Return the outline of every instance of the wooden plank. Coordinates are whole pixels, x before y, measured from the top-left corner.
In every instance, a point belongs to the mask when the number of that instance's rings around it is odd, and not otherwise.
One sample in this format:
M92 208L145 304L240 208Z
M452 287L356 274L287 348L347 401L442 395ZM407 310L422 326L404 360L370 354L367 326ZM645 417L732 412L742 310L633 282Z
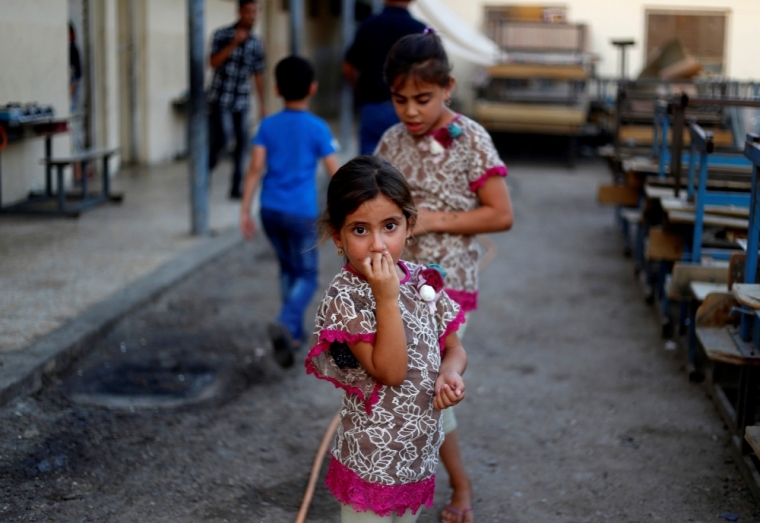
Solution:
M554 104L525 104L478 100L475 104L475 115L477 120L492 123L517 124L574 127L579 127L585 123L587 115L585 107L577 106L566 106Z
M625 171L625 185L633 188L640 189L644 184L644 177L641 176L640 173L636 173L631 171Z
M607 144L608 145L599 146L597 149L597 153L600 157L605 158L615 158L615 150L613 145Z
M543 134L552 135L573 136L581 134L581 127L572 125L556 125L545 123L514 123L483 119L478 119L478 121L486 130L491 131L520 133Z
M724 293L728 292L728 288L727 283L713 283L692 281L690 284L690 293L695 300L702 302L706 299L708 294L715 293Z
M623 220L629 223L634 224L638 224L642 222L642 214L639 209L629 208L625 208L620 211L620 215Z
M680 237L666 232L657 227L650 229L648 237L649 239L646 252L646 259L652 261L676 261L681 260L684 248L683 241Z
M740 191L749 193L751 189L751 181L741 181L726 179L716 179L712 178L707 180L707 186L708 190L719 190ZM674 187L675 183L675 179L668 174L664 179L650 177L646 182L652 185L662 187ZM681 191L686 192L685 184L687 175L684 172L681 182Z
M715 361L732 365L751 365L760 366L760 360L754 359L745 359L741 354L735 344L726 327L712 326L714 327L697 327L697 337L709 359Z
M40 160L40 163L53 166L62 165L66 166L67 165L78 162L99 159L105 156L116 154L120 149L120 147L111 148L91 149L65 157L60 157L44 158Z
M741 305L744 305L753 309L760 309L760 284L734 283L732 290L734 296Z
M644 145L651 145L653 141L653 126L641 125L623 125L620 129L618 139L620 143ZM733 147L733 133L729 130L712 128L707 130L713 133L713 141L716 146L721 147ZM683 143L686 148L690 143L690 134L688 129L684 129L683 136ZM669 131L668 144L672 143L672 127Z
M622 165L623 171L645 175L659 174L659 167L658 163L647 157L642 157L636 156L636 157L625 159Z
M748 221L743 219L728 217L704 213L703 225L709 227L727 228L731 229L748 230ZM695 213L686 211L672 211L667 213L668 219L671 223L695 224Z
M739 252L730 254L729 265L729 282L728 280L729 290L732 290L734 284L744 282L744 278L746 261L746 254L742 252ZM756 281L760 281L757 278Z
M756 456L760 457L760 426L747 426L745 429L745 439L749 444Z
M605 204L613 204L628 207L637 207L639 202L639 191L636 189L618 185L603 185L599 187L598 194L598 202Z
M745 276L746 254L743 252L736 252L731 254L729 262L729 288L732 288L733 284L745 282ZM743 249L746 249L746 240L735 240ZM755 276L755 282L760 282L760 268L759 266Z
M671 283L668 292L669 298L676 300L683 300L689 298L691 291L690 286L694 281L722 284L728 288L728 281L729 277L727 264L713 264L709 265L684 262L676 262L673 267L671 275Z
M540 79L567 80L583 80L587 79L589 75L587 70L581 65L544 64L512 63L506 63L493 66L487 68L487 73L491 78L512 79L529 79L533 78Z
M710 214L740 218L749 218L749 208L745 207L740 207L729 205L722 206L720 205L706 205L704 208L705 213ZM684 195L686 191L682 191L677 199L673 197L667 197L661 198L661 205L666 212L677 211L682 211L694 213L696 209L695 204L689 202L679 196Z
M696 313L696 327L724 327L732 323L732 310L737 304L736 300L730 292L713 292L705 295Z
M675 192L674 188L670 187L653 186L653 185L648 184L644 186L645 197L652 199L675 198ZM679 199L686 199L686 191L682 190L679 194Z

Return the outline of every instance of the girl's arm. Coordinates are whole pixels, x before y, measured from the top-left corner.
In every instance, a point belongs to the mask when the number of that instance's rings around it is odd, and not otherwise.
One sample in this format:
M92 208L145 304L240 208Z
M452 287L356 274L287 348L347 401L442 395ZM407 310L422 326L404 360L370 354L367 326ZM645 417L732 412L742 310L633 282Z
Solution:
M458 403L465 397L465 386L462 377L467 365L467 356L456 333L452 333L445 337L443 359L435 385L434 409L442 410Z
M384 385L392 386L401 385L406 379L408 360L405 331L398 302L399 288L399 280L392 257L387 252L383 254L376 253L373 258L364 260L365 273L376 301L376 317L377 329L374 346L363 341L349 346L352 352L367 373Z
M457 212L436 212L420 209L418 219L413 231L415 235L439 232L443 233L471 235L508 230L513 226L513 213L511 201L507 185L501 177L491 175L477 191L481 206L471 211Z
M258 145L254 145L251 160L246 174L242 201L241 205L240 226L241 231L245 238L251 240L256 231L256 227L250 213L250 209L254 193L263 175L266 158L266 149L262 146Z

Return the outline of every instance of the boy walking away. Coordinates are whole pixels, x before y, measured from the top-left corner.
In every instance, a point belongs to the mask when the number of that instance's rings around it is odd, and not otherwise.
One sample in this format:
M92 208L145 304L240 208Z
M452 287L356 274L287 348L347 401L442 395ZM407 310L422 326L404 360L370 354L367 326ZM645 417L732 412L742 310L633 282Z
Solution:
M244 186L240 222L241 233L250 241L257 230L250 213L251 204L256 187L262 182L260 216L264 231L276 253L279 262L282 305L278 318L268 329L277 363L286 368L294 364L294 352L304 339L303 316L318 286L318 252L316 248L316 226L318 214L316 171L319 159L323 160L325 169L330 177L337 171L336 143L326 123L308 111L308 101L317 91L314 70L309 61L297 56L291 56L279 61L275 71L278 94L286 101L284 110L263 120L253 141L253 151Z

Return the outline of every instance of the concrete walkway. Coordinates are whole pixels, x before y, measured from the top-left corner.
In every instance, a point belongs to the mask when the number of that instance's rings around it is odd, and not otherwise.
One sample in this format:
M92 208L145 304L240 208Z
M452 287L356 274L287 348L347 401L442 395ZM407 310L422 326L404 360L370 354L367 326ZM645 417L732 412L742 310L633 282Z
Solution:
M76 219L0 216L0 383L0 406L16 397L40 389L45 375L60 371L89 351L91 345L123 317L148 302L206 263L242 241L236 229L240 202L227 199L229 166L221 166L212 180L210 200L210 235L194 238L190 233L188 170L186 162L177 162L157 167L124 169L114 178L114 191L124 193L124 202L98 207Z
M124 203L102 206L85 213L77 219L0 216L0 348L0 355L21 350L40 337L47 334L109 295L150 273L169 260L210 239L191 237L187 164L183 161L155 167L122 169L114 178L114 191L124 193ZM210 225L217 234L233 231L237 226L239 203L227 200L228 166L221 166L212 181L210 204Z

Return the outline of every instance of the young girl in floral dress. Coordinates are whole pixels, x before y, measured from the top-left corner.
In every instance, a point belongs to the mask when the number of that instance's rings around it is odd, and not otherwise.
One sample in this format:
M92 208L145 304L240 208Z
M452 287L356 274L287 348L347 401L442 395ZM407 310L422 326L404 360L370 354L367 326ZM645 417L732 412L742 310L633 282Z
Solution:
M323 227L347 262L327 289L317 314L311 349L306 360L306 371L347 391L340 414L341 420L326 479L328 487L342 505L342 523L373 522L414 523L421 506L432 506L439 447L443 439L440 411L463 400L465 389L462 377L467 358L455 332L464 318L457 304L443 292L443 276L438 268L403 262L399 258L410 237L417 213L407 184L402 175L388 163L369 155L350 161L336 172L329 185Z
M446 53L439 37L429 29L423 34L405 36L394 45L386 59L385 74L400 123L386 131L374 154L398 168L409 183L419 215L413 231L417 241L405 248L404 258L422 264L439 264L447 273L445 284L446 293L457 302L465 313L476 310L478 299L478 249L475 234L508 230L512 225L513 215L509 193L504 180L507 170L485 129L474 121L451 110L448 106L455 83ZM441 449L441 457L449 475L453 491L451 500L442 513L442 520L447 523L473 522L471 482L464 468L460 454L453 411L449 409L443 414L446 437Z

